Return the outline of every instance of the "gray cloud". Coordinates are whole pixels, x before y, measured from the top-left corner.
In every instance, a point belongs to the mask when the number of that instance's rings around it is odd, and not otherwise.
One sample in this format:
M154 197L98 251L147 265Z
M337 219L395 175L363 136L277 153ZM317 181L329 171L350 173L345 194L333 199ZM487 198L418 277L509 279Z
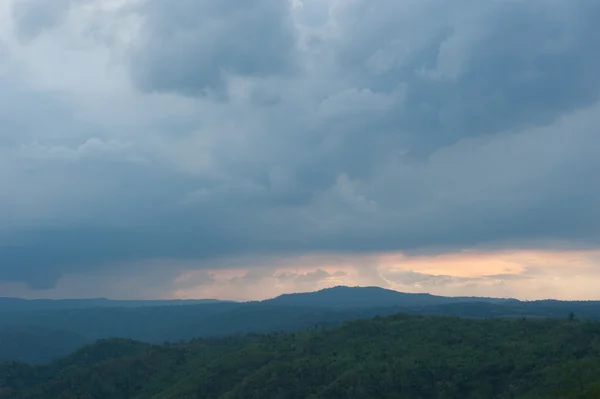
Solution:
M480 285L502 285L508 282L518 282L530 280L544 274L538 272L527 270L523 272L514 274L502 274L488 275L480 277L459 277L447 275L438 275L422 273L409 270L394 270L383 273L383 277L387 280L405 287L416 287L428 290L428 292L434 291L439 287L443 288L454 287L460 287Z
M51 29L63 21L65 14L69 10L72 0L19 0L13 2L13 6L12 10L17 32L19 39L26 42L36 38L39 35L46 30Z
M600 80L599 29L600 5L592 1L466 2L360 0L292 3L268 0L250 2L131 0L116 12L96 2L42 3L15 0L11 16L16 22L16 38L2 37L7 54L0 70L0 107L0 184L10 189L0 191L0 280L23 282L40 289L53 286L62 276L114 270L127 262L172 259L195 260L199 269L231 256L292 255L314 252L441 252L473 247L494 248L534 247L597 248L600 243L600 190L593 182L599 167ZM93 40L75 51L64 35L78 30L99 32L119 43ZM358 267L368 281L381 281L371 264ZM315 281L327 276L311 274L294 278ZM73 78L59 80L57 70ZM113 57L126 48L126 57ZM31 40L44 32L45 40Z
M154 0L143 3L139 10L144 20L140 41L132 55L132 76L137 85L144 91L174 92L186 95L197 95L226 90L228 78L235 76L263 77L290 73L297 68L296 62L294 30L290 16L288 2L276 0L262 0L242 3L230 0L212 0L206 1L184 0L175 2L164 0Z
M216 281L213 274L208 272L202 271L186 278L185 281L179 282L177 285L177 289L181 289L183 290L187 289L200 287L202 286L214 284Z
M336 58L338 72L357 88L377 96L389 95L401 87L405 95L400 103L392 103L384 112L363 116L361 122L346 118L347 123L336 121L332 129L354 140L348 141L347 156L365 157L372 148L371 156L363 162L376 162L382 157L400 149L416 156L426 156L440 148L451 145L465 138L501 133L530 126L550 124L558 117L578 108L597 102L600 78L595 71L600 65L600 57L594 49L600 44L594 19L600 12L600 5L591 1L577 1L577 8L560 1L506 2L469 1L458 4L436 1L417 1L395 2L381 0L353 2L353 6L341 7L337 20L342 29L342 41L331 50ZM367 136L365 124L371 127Z
M414 286L424 288L431 288L437 286L442 286L462 284L467 284L475 282L488 281L492 280L492 281L497 282L500 278L493 280L489 278L475 278L457 277L445 275L435 275L427 274L411 271L397 271L385 274L385 278L393 282L406 286ZM518 278L518 275L506 275L512 278Z
M277 276L278 279L284 282L290 282L296 284L307 284L310 286L315 286L319 283L329 278L343 278L347 276L347 273L343 271L339 271L332 273L326 271L321 269L316 270L305 274L293 273L287 272Z

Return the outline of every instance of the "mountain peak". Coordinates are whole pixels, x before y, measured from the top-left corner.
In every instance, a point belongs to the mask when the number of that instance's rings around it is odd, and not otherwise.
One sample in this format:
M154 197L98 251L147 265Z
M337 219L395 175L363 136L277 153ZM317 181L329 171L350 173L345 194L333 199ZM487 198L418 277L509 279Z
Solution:
M415 299L421 300L426 297L433 297L428 294L409 294L374 286L363 287L355 286L354 287L341 285L312 292L284 294L264 302L281 305L331 307L346 307L358 308L382 306L393 306L412 305Z

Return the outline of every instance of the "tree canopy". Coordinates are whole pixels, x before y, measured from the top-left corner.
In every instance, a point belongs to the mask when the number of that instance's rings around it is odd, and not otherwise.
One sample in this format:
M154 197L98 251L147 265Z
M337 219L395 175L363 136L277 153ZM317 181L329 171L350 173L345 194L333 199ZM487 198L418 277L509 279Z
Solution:
M302 332L286 332L194 340L186 343L154 345L128 340L102 340L67 357L43 366L9 363L0 367L0 399L193 399L336 398L493 399L599 398L600 394L600 323L568 318L550 320L512 319L476 320L450 317L396 315L350 322L335 328L316 328Z

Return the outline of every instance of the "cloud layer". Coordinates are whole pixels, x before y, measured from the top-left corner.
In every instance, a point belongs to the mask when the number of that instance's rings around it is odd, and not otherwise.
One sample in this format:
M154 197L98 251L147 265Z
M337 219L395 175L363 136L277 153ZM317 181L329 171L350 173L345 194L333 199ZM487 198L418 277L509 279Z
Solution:
M193 271L227 269L227 259L246 259L245 268L262 265L257 259L287 259L317 253L360 257L380 253L401 252L407 255L450 253L465 250L595 250L600 244L600 187L594 183L600 163L597 153L600 148L600 53L600 3L590 0L563 1L317 0L259 0L245 3L217 0L167 2L163 0L10 0L0 6L0 281L46 290L73 276L144 272L144 265L162 263L157 279L173 281ZM289 279L331 278L337 271L314 267L329 276L307 274ZM418 273L394 278L414 281Z

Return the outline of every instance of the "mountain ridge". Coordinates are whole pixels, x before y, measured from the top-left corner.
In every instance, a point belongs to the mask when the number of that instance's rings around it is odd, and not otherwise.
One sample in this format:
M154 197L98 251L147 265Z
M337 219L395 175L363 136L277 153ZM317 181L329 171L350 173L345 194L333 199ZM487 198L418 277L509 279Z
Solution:
M171 299L137 300L126 300L102 298L85 298L75 299L71 298L59 299L29 299L13 297L0 297L0 311L13 310L60 310L75 309L98 308L122 307L133 308L163 306L183 306L218 303L226 302L230 303L235 301L212 299L213 298L199 299Z
M456 297L434 295L429 293L408 293L375 286L344 286L340 285L311 292L307 292L283 294L260 302L266 303L289 304L293 303L297 304L330 307L350 307L397 306L434 305L445 303L476 302L501 303L514 302L520 302L518 299L511 298L469 297L464 296ZM319 300L327 300L327 303L320 303Z

